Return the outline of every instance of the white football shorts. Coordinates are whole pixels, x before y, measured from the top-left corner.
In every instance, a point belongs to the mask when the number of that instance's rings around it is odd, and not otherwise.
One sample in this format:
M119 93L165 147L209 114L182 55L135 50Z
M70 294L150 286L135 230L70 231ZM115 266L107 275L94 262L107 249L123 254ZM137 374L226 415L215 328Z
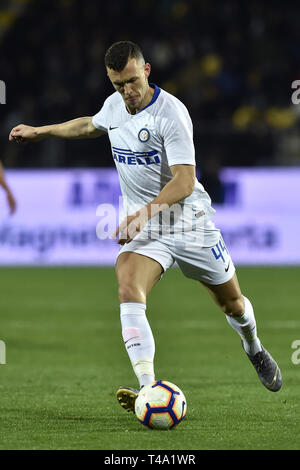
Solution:
M124 245L120 250L119 255L125 252L132 252L146 256L158 262L162 267L164 272L176 262L185 276L189 278L213 285L223 284L231 279L235 272L235 267L219 230L214 230L214 244L208 247L196 242L192 243L189 238L185 244L182 240L179 242L174 242L168 238L150 239L141 239L137 236L130 242Z

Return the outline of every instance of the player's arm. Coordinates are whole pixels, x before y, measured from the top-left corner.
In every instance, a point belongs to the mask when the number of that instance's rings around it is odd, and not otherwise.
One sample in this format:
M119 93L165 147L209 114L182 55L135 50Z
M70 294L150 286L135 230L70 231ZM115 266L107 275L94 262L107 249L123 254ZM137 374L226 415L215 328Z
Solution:
M154 200L146 206L148 218L151 218L161 211L163 206L169 207L181 201L192 194L195 184L195 165L178 164L170 167L173 177L164 187Z
M92 122L92 117L88 116L89 117L81 117L63 123L36 127L20 124L12 129L9 135L9 141L13 142L22 143L30 141L37 141L51 137L70 139L93 138L98 137L105 133L105 132L96 128Z
M121 244L127 243L133 239L135 235L143 229L149 219L153 217L160 212L168 208L191 195L194 189L195 181L195 165L179 164L170 167L173 177L163 188L156 198L150 203L134 214L126 217L125 219L116 230L113 236L113 238L119 235L118 243Z
M12 192L11 191L5 179L4 170L1 161L0 162L0 185L6 193L7 199L8 204L10 209L10 213L12 214L15 212L16 208L16 202Z

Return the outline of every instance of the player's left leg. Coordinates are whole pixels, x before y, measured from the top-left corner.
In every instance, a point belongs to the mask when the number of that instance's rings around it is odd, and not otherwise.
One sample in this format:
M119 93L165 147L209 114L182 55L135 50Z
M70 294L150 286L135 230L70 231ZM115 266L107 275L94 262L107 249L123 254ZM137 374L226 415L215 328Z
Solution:
M159 279L162 272L162 267L154 260L148 257L132 252L126 252L119 255L116 265L116 272L118 283L118 290L120 302L120 314L123 340L134 371L141 387L146 384L154 382L155 378L154 371L154 363L155 345L152 332L146 316L146 301L147 295L155 284ZM120 405L128 411L134 412L134 408L139 389L128 387L120 387L117 391L117 399Z
M119 254L116 265L116 273L119 287L118 291L120 303L120 312L122 328L122 334L126 349L139 383L139 388L155 381L154 366L155 343L151 329L146 316L146 301L149 293L165 271L173 264L173 259L168 250L162 246L160 242L155 240L142 241L132 240L131 242L123 246ZM120 387L117 391L117 399L121 406L128 411L134 411L135 400L140 390L128 387Z
M155 260L141 254L133 252L124 252L119 255L116 265L116 271L120 304L120 313L122 328L122 334L124 343L140 386L145 385L154 381L154 368L153 364L155 349L154 340L151 329L146 316L146 302L147 296L161 276L163 269L161 265Z
M271 391L277 391L281 388L282 382L281 373L277 364L268 352L265 350L257 336L256 322L253 309L250 301L242 294L237 277L235 273L231 279L223 284L217 285L208 284L201 282L209 292L217 304L226 315L227 320L233 329L237 331L241 338L243 347L253 365L254 366L263 385Z

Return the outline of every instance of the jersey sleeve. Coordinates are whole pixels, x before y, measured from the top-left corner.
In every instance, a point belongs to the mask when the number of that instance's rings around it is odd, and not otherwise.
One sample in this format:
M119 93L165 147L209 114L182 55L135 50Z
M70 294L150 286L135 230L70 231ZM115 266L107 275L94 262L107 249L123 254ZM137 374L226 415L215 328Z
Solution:
M168 119L164 126L163 132L164 146L166 153L169 166L180 164L195 165L195 151L193 139L193 128L191 119L187 111L177 107L175 117L173 114L173 119Z
M107 133L109 125L108 122L109 118L110 104L109 99L106 99L102 107L98 113L93 116L92 121L94 127L100 130L106 131Z

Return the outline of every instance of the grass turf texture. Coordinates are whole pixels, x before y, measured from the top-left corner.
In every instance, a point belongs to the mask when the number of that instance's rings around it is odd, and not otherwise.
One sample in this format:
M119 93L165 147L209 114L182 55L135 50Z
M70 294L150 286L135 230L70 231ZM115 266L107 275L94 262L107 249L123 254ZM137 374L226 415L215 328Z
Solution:
M0 449L150 449L154 450L223 449L299 449L299 388L300 366L292 363L292 341L300 339L298 298L299 268L244 268L237 269L243 293L251 299L255 309L259 335L264 345L280 364L283 376L283 389L278 393L269 392L260 383L252 366L242 350L239 337L229 326L205 290L194 281L186 280L178 269L171 269L149 295L147 312L156 341L156 377L176 383L185 393L188 405L187 418L173 431L152 431L143 427L132 414L127 413L116 403L115 392L119 385L137 386L121 337L116 281L113 268L1 268L1 313L0 338L6 342L7 364L0 366L1 421L0 432Z

